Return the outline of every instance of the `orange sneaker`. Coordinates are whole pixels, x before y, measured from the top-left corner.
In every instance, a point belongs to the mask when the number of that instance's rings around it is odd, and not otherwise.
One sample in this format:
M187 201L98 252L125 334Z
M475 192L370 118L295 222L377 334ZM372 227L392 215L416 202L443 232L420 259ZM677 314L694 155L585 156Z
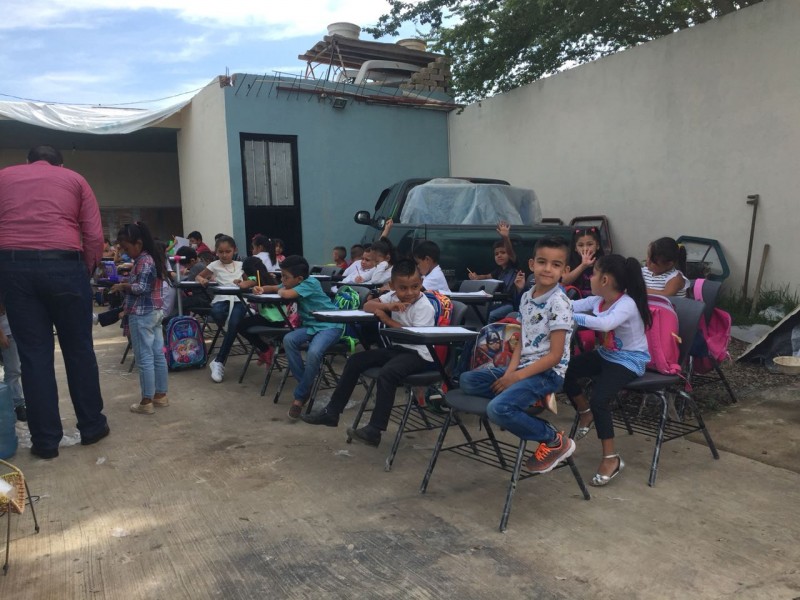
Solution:
M526 463L526 469L533 473L544 474L554 469L558 464L571 456L575 449L575 444L573 440L568 437L564 436L563 432L558 432L555 439L549 443L542 442Z

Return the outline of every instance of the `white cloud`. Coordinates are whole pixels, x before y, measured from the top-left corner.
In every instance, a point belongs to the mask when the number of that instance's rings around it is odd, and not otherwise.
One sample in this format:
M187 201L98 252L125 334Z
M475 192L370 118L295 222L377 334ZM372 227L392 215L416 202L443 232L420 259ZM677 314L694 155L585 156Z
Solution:
M236 0L223 3L216 0L3 0L4 16L0 28L11 29L28 29L58 27L88 27L96 11L121 12L125 11L152 10L170 13L187 22L214 27L251 28L263 28L264 35L270 39L281 39L324 32L327 24L338 21L349 21L363 26L373 24L380 15L388 11L390 5L381 0Z

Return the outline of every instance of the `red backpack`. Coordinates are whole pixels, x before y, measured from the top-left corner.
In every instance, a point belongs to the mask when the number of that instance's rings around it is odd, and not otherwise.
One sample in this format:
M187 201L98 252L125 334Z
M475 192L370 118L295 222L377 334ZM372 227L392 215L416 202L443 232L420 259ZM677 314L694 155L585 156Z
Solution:
M679 345L681 340L678 334L678 319L674 308L667 297L655 295L648 295L648 303L652 319L652 326L646 330L648 349L651 359L645 368L669 375L678 374L683 370L678 363L680 354Z
M424 293L433 306L435 311L435 315L434 322L435 326L449 326L451 322L452 312L452 302L449 297L437 291L425 291ZM434 349L441 363L444 364L447 358L449 347L446 345L435 345Z
M692 356L693 373L701 374L707 373L714 369L715 365L730 358L728 347L730 342L732 321L730 314L718 308L714 308L708 320L703 315L700 319L698 329L702 342L693 347ZM702 301L703 297L702 290L705 279L697 279L694 284L693 291L693 298ZM702 347L698 352L697 346Z

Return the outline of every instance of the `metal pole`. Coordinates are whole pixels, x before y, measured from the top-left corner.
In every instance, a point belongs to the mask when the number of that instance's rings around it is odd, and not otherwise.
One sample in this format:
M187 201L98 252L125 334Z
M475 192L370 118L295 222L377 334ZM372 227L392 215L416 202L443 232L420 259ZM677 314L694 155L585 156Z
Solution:
M743 287L742 290L743 299L746 300L747 296L749 279L750 266L751 262L754 237L754 231L756 219L757 209L760 197L759 194L747 195L747 204L753 206L750 234Z

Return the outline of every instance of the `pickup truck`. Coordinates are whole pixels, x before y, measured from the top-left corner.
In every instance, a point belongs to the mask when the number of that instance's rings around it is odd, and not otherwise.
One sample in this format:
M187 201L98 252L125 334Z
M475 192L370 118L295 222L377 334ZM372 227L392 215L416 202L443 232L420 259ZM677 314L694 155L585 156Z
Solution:
M386 220L391 218L394 223L389 237L400 255L410 255L415 244L427 240L437 243L441 251L440 264L449 283L454 286L468 277L468 269L481 274L488 273L496 267L493 258L493 243L500 239L496 231L496 222L488 222L481 224L413 224L403 223L401 216L410 191L417 187L430 181L430 179L408 179L396 183L381 193L376 203L373 216L366 210L358 211L354 217L355 223L367 225L361 243L372 242L379 238ZM569 240L572 232L571 227L557 224L518 225L512 223L511 237L521 268L527 272L527 261L532 255L536 240L546 236L562 236ZM454 178L477 185L509 186L509 182L493 179L465 178Z

